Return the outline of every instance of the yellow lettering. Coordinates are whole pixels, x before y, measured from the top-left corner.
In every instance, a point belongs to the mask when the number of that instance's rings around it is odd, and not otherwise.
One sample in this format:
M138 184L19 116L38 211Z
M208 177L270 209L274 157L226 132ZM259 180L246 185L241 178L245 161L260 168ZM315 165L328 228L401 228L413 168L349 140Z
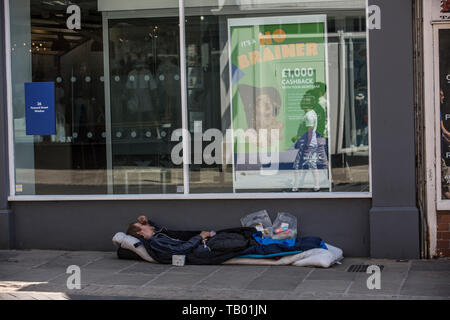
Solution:
M281 53L280 46L276 46L274 47L276 59L281 59Z
M239 68L244 69L248 67L249 65L250 67L250 63L248 59L246 54L245 54L238 56Z
M263 57L263 61L270 61L275 59L275 58L272 52L269 48L270 47L266 47L264 50Z
M268 45L272 44L272 38L269 30L264 34L260 33L259 36L259 41L261 46L264 45Z
M307 43L306 46L306 55L309 56L314 56L318 55L318 47L317 43Z
M253 52L249 52L249 55L248 53L250 60L251 64L254 65L261 62L260 56L260 52L258 51L251 51Z
M305 44L303 43L297 43L296 46L297 52L297 56L304 56L305 54Z
M286 37L286 32L282 29L276 29L273 33L272 37L275 42L280 43L285 41Z
M294 44L290 44L288 45L282 45L282 52L283 58L295 57L295 46Z

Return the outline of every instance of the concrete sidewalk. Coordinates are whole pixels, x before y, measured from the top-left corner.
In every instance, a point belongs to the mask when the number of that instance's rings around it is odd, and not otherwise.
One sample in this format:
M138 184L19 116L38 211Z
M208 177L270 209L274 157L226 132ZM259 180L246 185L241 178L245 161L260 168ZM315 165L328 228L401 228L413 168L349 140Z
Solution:
M141 262L118 260L115 253L101 252L32 251L0 251L0 299L36 299L40 300L57 299L184 299L192 300L203 299L233 300L240 299L252 300L343 299L446 299L450 299L450 259L401 261L360 258L345 258L341 264L328 269L308 268L288 266L190 266L178 267ZM368 290L366 281L370 275L363 272L347 272L351 265L375 265L383 265L381 276L381 290ZM81 289L68 290L67 281L69 276L66 272L70 265L79 266L81 271Z

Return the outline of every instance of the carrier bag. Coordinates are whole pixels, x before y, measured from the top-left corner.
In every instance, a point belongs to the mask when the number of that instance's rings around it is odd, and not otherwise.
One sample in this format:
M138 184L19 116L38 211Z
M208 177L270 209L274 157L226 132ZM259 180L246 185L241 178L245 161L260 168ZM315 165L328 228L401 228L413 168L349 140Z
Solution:
M243 227L253 227L257 229L255 230L262 232L263 236L266 237L270 237L272 234L272 222L268 213L266 210L260 210L262 211L255 212L248 215L240 219L241 223Z
M277 217L273 224L272 229L273 233L271 237L273 239L281 240L293 238L297 238L297 218L289 213L280 212L282 213L278 213Z

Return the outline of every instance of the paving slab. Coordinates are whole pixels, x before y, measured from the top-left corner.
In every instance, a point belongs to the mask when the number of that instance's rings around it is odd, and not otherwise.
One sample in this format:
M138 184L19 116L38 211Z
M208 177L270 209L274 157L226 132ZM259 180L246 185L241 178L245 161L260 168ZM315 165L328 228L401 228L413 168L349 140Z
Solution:
M390 275L388 276L382 274L380 280L381 289L369 289L367 283L368 277L371 275L358 275L354 280L346 293L350 294L377 295L391 295L397 296L400 292L402 286L404 282L404 278Z
M111 256L107 256L109 257L103 257L100 259L92 262L88 264L83 267L85 269L94 269L109 270L113 270L118 272L129 267L136 264L138 262L134 260L124 260L116 259L118 258Z
M450 286L450 270L446 271L410 271L408 274L408 279L406 279L410 282L420 282L449 284Z
M146 284L145 283L145 287L152 288L159 287L163 287L168 288L166 287L181 288L190 288L206 277L201 274L183 274L171 272L168 272L164 274L157 277Z
M67 268L72 265L76 265L80 267L84 267L84 266L94 262L102 258L106 258L104 254L94 253L89 252L82 254L78 252L68 252L49 260L49 261L38 266L38 268L42 269L59 268Z
M259 295L257 298L257 300L284 300L289 293L288 292L278 291L262 291L262 289L259 293Z
M195 274L207 276L221 268L223 267L219 265L186 265L182 267L174 267L170 269L170 273L177 274ZM170 267L166 265L165 268L167 269Z
M432 297L436 296L445 297L450 299L450 283L430 282L423 280L411 280L407 279L401 290L399 295L406 296L425 296Z
M29 282L48 282L53 279L65 273L65 269L62 268L58 269L49 269L29 268L31 269L26 269L19 272L4 276L2 279L4 281Z
M312 273L307 277L307 280L346 280L350 281L354 279L356 277L356 273L352 273L343 271L337 271L333 269L314 269Z
M412 271L445 271L450 271L450 259L447 259L443 260L420 260L412 261L411 270Z
M288 294L288 297L293 296L297 296L303 294L311 293L318 294L327 294L331 293L344 294L349 287L352 281L346 280L305 280L296 287L295 292Z
M36 250L13 250L9 251L0 251L0 264L19 264L25 267L35 267L45 263L67 252L62 251L58 251Z
M211 275L200 282L195 286L202 287L216 288L233 289L243 289L247 288L249 284L261 274L266 271L269 267L250 267L246 266L240 270L240 266L225 266L214 273L210 274Z
M166 272L173 266L169 265L166 265L156 264L145 262L138 262L136 263L131 265L120 270L119 273L122 274L146 274L155 275L160 274L164 272Z
M312 269L299 267L281 268L283 267L269 267L269 269L261 274L259 276L249 283L246 289L260 290L277 291L282 291L287 292L292 291L305 279L307 275L311 273Z
M26 271L30 269L30 267L25 267L20 265L14 264L15 265L7 264L1 264L0 262L0 281L6 281L14 278L14 275L18 273Z

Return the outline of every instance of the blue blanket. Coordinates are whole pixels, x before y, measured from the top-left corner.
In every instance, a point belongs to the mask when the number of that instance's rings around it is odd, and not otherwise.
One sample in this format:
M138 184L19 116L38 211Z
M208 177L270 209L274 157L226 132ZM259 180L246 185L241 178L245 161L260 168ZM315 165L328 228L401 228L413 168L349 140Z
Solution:
M269 238L262 238L262 233L259 232L252 235L258 244L250 247L244 251L242 255L238 258L269 258L297 254L312 249L319 248L328 249L321 238L315 237L296 238L283 240L277 240Z

